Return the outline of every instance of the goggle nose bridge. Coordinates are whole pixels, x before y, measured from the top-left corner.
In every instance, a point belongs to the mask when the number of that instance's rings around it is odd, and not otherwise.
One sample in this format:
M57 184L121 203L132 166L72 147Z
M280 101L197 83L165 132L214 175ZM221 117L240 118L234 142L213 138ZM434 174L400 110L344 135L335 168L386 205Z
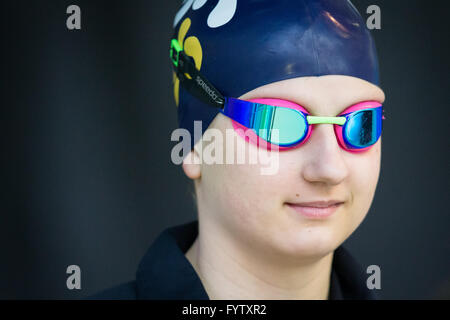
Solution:
M347 119L345 118L347 117L331 117L313 116L306 116L308 124L331 124L344 125Z

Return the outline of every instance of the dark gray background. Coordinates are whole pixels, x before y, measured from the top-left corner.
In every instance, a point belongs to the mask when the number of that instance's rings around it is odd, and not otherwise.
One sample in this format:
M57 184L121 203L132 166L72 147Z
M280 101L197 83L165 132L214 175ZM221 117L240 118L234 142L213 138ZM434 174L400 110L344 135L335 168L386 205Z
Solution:
M164 228L195 219L195 212L182 169L170 162L170 134L176 127L176 109L173 101L168 48L173 17L179 6L179 1L49 1L3 1L2 16L2 97L3 185L0 228L0 298L81 298L105 288L133 279L139 261L150 244ZM450 270L448 137L449 131L448 91L449 52L448 43L448 5L443 1L353 1L363 15L370 4L380 5L382 13L382 29L373 31L379 53L382 87L387 97L380 180L372 207L365 221L345 244L364 266L375 264L381 266L382 280L381 298L389 299L450 298ZM68 31L66 27L66 7L71 4L80 5L82 12L82 31ZM82 289L71 291L66 288L66 267L72 264L80 265L82 272Z

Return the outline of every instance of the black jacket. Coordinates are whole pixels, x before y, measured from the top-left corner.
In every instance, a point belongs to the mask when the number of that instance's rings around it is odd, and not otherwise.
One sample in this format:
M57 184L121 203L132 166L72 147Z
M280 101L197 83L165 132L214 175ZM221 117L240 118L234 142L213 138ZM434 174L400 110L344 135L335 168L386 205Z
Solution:
M186 224L170 228L161 233L146 253L139 265L136 275L136 280L108 289L90 297L90 299L146 299L189 300L208 300L209 298L196 272L184 255L197 237L198 231L198 220ZM363 300L376 298L374 292L366 288L366 280L368 276L347 251L341 245L334 253L330 283L329 300L354 299Z

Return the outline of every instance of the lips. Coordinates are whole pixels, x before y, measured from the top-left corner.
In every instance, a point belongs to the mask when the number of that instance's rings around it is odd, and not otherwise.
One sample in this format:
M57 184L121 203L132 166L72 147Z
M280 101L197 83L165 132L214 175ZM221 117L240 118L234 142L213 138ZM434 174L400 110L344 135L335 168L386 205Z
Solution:
M340 207L341 207L344 201L336 200L329 200L325 201L315 201L311 202L291 203L288 202L285 204L296 212L306 217L311 218L325 218L330 216Z
M320 201L310 202L294 203L290 203L297 206L310 207L324 208L338 204L342 203L345 201L334 200L331 200L327 201Z

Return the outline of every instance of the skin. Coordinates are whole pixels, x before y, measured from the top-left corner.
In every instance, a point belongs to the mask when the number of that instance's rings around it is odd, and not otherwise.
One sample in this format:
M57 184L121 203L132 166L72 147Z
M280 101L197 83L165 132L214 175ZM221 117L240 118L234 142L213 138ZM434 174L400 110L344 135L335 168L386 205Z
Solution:
M184 172L195 183L199 221L199 235L185 255L195 269L211 299L327 299L329 292L329 281L334 250L350 236L364 219L371 205L379 178L381 154L381 139L368 151L361 153L351 153L339 148L332 124L317 124L308 142L298 148L279 152L279 172L275 175L261 175L259 164L192 164L192 160L199 157L197 144L182 164ZM380 88L362 79L346 76L331 75L318 77L301 77L268 84L246 93L239 99L266 98L278 98L292 101L305 107L313 116L335 116L351 105L363 101L373 100L383 103L385 96ZM301 215L287 206L285 202L305 202L331 199L345 201L335 213L326 219L312 219ZM231 120L219 113L208 129L213 128L223 131L233 128ZM238 144L250 144L239 137L234 137ZM257 148L251 144L246 148ZM225 149L226 139L221 146Z

